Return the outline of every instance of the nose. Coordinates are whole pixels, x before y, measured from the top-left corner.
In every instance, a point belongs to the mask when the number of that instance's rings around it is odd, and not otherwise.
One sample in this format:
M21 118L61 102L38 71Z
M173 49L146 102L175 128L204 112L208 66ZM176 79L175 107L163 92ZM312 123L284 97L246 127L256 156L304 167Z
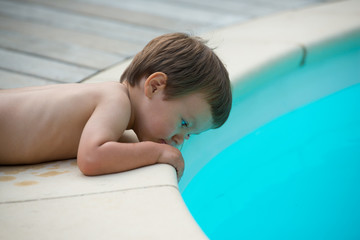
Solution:
M175 134L172 138L172 139L176 146L181 146L184 142L184 140L188 140L190 136L190 134Z

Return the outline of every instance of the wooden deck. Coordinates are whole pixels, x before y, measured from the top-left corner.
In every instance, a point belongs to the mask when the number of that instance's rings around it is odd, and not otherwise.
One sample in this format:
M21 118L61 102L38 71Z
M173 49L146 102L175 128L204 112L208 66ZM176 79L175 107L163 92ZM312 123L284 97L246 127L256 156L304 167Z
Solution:
M47 84L80 82L92 75L124 60L132 57L150 40L156 36L168 32L183 31L197 34L221 27L246 21L250 19L287 10L305 7L330 0L246 0L242 1L230 0L129 0L0 0L0 89Z

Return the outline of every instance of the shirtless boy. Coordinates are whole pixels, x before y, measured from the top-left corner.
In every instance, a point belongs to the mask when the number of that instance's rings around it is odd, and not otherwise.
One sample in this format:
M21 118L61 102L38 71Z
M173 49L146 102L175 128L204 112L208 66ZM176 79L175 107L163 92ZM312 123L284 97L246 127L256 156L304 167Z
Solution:
M231 92L228 74L224 66L211 49L207 47L201 39L180 33L162 35L154 39L140 52L136 56L121 77L121 81L91 84L65 84L0 91L0 164L32 164L56 160L76 158L80 170L86 175L96 175L120 172L157 163L166 163L175 167L179 180L182 175L184 167L184 161L178 147L193 134L198 134L209 129L220 127L227 120L231 106ZM126 138L124 132L131 129L135 132L137 139Z

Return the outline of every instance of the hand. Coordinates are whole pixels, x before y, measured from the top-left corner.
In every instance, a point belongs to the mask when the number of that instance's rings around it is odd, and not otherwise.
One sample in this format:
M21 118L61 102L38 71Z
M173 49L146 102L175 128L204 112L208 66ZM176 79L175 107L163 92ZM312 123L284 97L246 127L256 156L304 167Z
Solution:
M177 173L177 178L179 182L181 178L182 177L184 169L184 160L182 155L179 149L176 148L169 145L163 144L159 144L159 147L161 147L160 157L159 155L158 163L164 163L172 165L175 169Z

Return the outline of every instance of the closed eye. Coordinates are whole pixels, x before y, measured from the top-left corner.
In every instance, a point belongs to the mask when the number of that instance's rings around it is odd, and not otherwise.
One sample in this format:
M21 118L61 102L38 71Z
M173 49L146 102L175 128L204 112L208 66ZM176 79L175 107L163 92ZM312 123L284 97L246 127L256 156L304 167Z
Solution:
M183 119L182 120L181 125L182 127L186 127L186 129L189 125L189 123Z

